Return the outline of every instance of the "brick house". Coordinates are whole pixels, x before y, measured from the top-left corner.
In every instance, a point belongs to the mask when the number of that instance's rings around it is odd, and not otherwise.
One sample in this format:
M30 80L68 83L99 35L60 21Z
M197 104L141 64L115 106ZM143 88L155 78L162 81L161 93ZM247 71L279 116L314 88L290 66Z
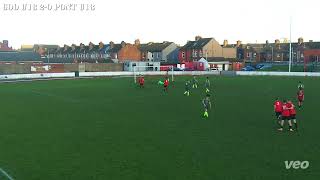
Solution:
M8 40L3 40L3 42L0 42L0 51L13 51L12 47L9 47L9 43Z
M116 62L133 61L141 61L141 52L139 49L139 45L136 41L135 44L130 44L123 41L122 40L121 44L116 44L111 41L109 44L110 46L110 50L109 48L108 52L112 61Z
M222 46L213 38L201 38L200 36L196 36L194 41L188 41L187 44L180 48L179 53L179 59L180 63L187 62L197 61L201 59L202 57L207 58L211 58L211 59L215 58L222 59L220 58L229 59L235 59L237 55L237 51L236 47L232 47L227 44L227 40L223 46Z

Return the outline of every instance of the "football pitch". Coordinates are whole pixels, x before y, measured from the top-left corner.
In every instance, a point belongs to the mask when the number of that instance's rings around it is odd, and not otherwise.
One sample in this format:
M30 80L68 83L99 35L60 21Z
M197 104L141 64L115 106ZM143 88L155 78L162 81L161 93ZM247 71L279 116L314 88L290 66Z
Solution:
M169 94L164 93L157 82L161 77L146 77L146 86L143 90L135 86L132 78L110 78L65 80L0 84L0 167L15 180L156 180L268 180L272 179L295 180L317 180L320 176L320 120L319 116L320 106L320 78L302 77L232 77L210 76L212 108L207 119L202 117L203 109L201 102L205 95L204 84L205 76L198 76L200 87L192 90L189 97L183 95L185 80L191 80L191 76L180 77L176 76L174 86L169 88ZM304 107L297 111L297 119L300 127L299 132L279 132L272 106L276 97L292 99L296 105L296 94L298 81L305 83L305 100ZM305 169L286 169L285 161L308 161L310 165ZM1 171L0 180L8 178Z

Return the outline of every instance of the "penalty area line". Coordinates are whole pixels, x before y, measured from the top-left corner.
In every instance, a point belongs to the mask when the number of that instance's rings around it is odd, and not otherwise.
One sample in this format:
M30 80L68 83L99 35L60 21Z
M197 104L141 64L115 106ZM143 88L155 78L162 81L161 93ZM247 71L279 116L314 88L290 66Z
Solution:
M14 180L8 173L1 168L0 167L0 172L4 175L10 180Z

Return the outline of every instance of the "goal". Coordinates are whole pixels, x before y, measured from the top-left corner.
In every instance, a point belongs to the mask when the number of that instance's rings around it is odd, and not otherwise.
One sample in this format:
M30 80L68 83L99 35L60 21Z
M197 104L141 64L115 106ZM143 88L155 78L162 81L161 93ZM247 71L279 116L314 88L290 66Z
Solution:
M133 72L134 82L137 83L137 77L141 75L145 76L146 75L162 76L166 76L171 78L171 81L174 81L174 67L172 66L134 66L133 68Z

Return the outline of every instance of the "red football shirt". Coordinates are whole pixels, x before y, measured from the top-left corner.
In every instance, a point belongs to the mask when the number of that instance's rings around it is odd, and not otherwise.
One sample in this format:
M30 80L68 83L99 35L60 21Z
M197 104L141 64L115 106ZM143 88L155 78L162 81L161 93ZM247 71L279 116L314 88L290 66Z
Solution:
M169 81L167 79L164 81L164 85L167 86L169 85Z
M288 103L284 103L283 106L282 116L287 117L291 116L290 115L290 109L289 111L290 105L289 107Z
M283 106L282 102L278 100L274 102L274 108L275 112L282 112L283 108L282 106Z
M291 107L290 111L290 115L296 115L296 113L295 106L291 103L290 102L290 107Z
M140 78L139 81L140 84L144 84L144 78Z
M297 95L299 99L302 99L304 97L304 93L301 89L300 91L298 91Z

